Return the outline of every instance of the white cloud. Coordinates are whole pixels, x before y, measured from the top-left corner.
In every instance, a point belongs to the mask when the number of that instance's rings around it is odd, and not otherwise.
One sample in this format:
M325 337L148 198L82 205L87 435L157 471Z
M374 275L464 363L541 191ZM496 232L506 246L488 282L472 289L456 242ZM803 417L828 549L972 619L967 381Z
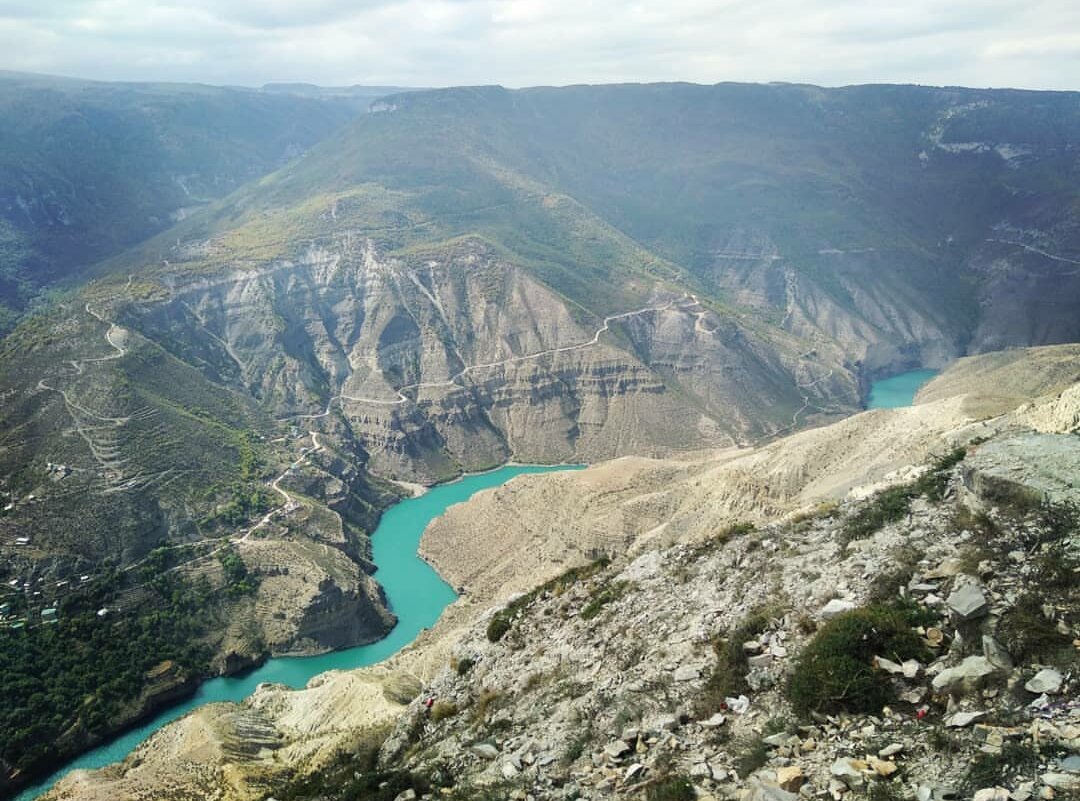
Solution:
M204 81L214 83L257 84L277 80L344 83L435 85L502 83L509 86L619 81L686 80L708 83L725 80L810 82L829 85L878 81L1080 89L1080 5L1071 0L1033 0L1021 5L1003 0L900 0L887 4L847 0L321 0L0 0L0 68L49 72L101 79Z

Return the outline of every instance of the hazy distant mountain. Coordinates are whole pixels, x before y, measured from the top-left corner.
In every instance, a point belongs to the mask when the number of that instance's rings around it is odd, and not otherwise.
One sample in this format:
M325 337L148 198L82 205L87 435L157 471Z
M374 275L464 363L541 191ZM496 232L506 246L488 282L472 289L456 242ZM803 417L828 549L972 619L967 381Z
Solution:
M0 74L0 328L11 311L22 307L38 288L78 273L83 268L171 225L197 208L296 157L386 92L361 87L327 90L311 87L250 89L209 87L204 85L108 83L6 72Z

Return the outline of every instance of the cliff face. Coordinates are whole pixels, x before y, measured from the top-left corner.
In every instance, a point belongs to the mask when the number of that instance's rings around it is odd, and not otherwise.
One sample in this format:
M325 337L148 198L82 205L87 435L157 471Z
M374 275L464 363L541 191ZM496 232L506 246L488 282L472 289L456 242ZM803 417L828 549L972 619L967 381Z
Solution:
M372 472L428 482L513 459L546 462L604 459L627 453L665 453L711 444L746 441L790 426L793 416L850 410L857 401L856 381L835 347L807 354L802 340L710 309L691 294L658 289L646 305L600 319L574 306L515 266L499 259L476 241L419 264L381 256L370 242L341 241L335 250L309 250L302 260L179 287L165 303L127 309L125 322L204 370L208 377L247 390L278 416L299 426L333 421L345 426Z

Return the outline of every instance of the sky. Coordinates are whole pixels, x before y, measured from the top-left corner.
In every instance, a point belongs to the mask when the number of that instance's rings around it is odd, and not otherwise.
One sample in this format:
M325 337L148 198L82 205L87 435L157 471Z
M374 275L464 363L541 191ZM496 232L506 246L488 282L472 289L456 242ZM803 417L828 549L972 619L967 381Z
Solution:
M630 81L788 81L832 85L885 82L1080 90L1080 0L726 0L221 0L0 0L0 69L48 73L104 80L164 80L246 85L288 80L338 86L348 84L434 86L499 83L510 87Z

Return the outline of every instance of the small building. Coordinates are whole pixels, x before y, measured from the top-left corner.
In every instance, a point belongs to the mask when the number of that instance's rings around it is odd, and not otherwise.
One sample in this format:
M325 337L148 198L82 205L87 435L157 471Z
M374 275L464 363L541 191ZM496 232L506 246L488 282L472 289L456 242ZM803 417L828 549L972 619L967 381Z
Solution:
M5 616L9 614L11 610L11 603L4 603L0 605L0 616Z
M16 538L15 543L18 546L24 546L29 545L30 541L29 537L24 536Z
M43 622L56 622L58 613L55 607L43 608L40 615Z
M104 618L109 612L108 608L101 608L96 613L99 618Z

